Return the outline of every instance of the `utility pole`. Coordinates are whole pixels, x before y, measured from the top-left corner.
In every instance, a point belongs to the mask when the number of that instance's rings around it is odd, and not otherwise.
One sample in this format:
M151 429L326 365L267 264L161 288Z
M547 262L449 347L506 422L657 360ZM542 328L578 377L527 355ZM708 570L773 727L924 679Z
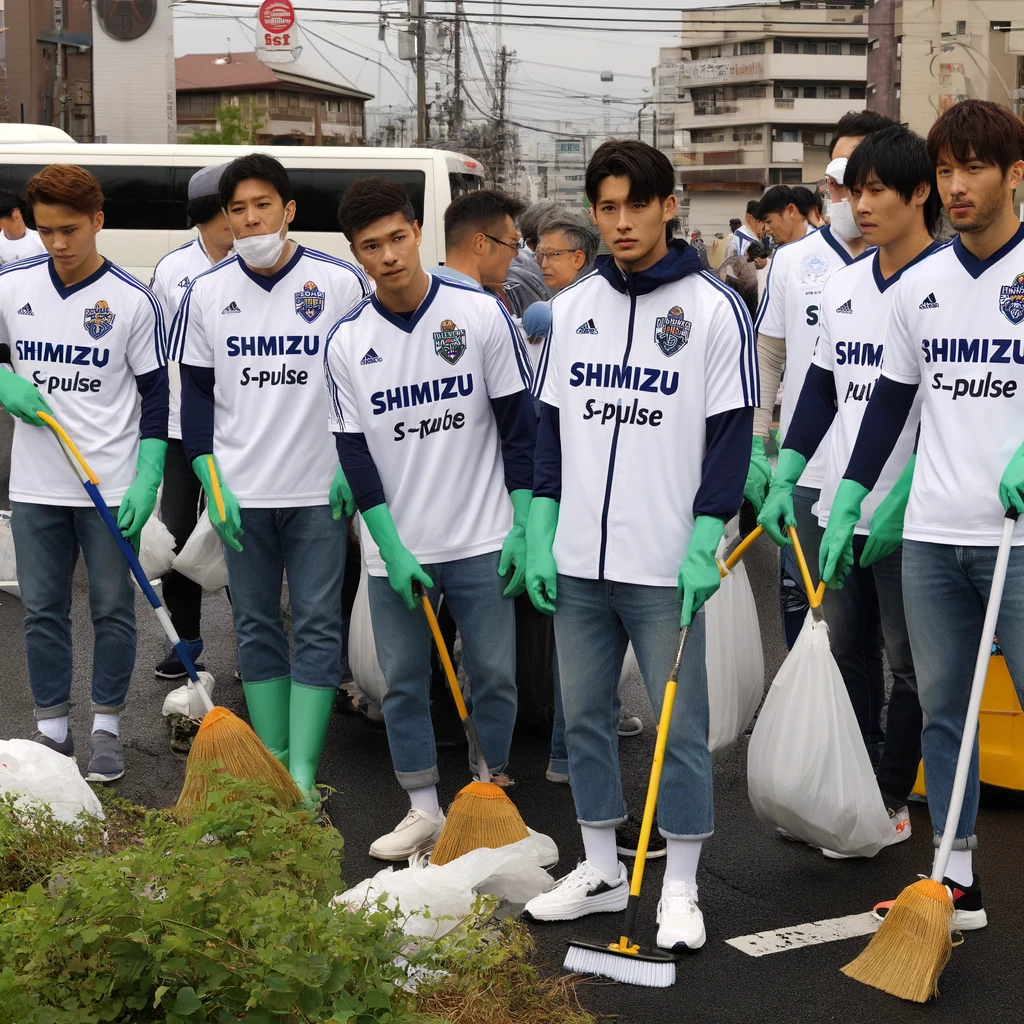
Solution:
M455 10L453 49L454 77L452 101L449 119L449 137L453 139L461 139L462 131L462 76L461 53L461 25L462 5L461 0L456 0Z
M494 175L496 183L500 188L504 186L506 170L505 166L506 146L506 94L508 59L508 52L506 47L502 46L498 58L498 88L496 96L496 122L494 132Z
M426 72L425 58L426 38L425 9L425 0L409 0L410 14L414 21L416 48L416 87L417 109L417 146L425 146L427 139Z

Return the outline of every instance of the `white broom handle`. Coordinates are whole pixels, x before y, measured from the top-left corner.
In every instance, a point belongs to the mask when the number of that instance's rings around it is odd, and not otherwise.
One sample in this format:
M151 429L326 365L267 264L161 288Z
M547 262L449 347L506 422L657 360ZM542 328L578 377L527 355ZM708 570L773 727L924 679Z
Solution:
M1008 516L1004 521L975 667L969 704L960 747L944 830L932 870L931 879L939 882L943 880L954 841L962 808L971 758L978 726L979 715L1005 581L1016 522L1016 513L1012 518Z

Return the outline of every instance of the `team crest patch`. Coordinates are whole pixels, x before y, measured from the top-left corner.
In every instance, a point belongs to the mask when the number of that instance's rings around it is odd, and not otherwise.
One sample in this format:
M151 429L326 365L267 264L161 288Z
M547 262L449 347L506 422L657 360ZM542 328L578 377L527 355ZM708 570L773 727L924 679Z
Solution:
M93 308L86 308L84 316L84 327L94 340L98 340L107 334L112 328L116 315L111 311L108 303L104 300L98 300Z
M1024 273L1018 273L1011 284L1002 286L1000 290L999 305L1000 310L1013 325L1018 325L1024 322Z
M657 317L655 327L655 342L666 356L671 356L675 354L686 346L691 328L691 322L685 319L683 309L678 306L673 306L664 317Z
M465 330L458 329L454 321L446 319L441 322L440 331L433 334L435 353L452 365L457 363L466 350Z
M314 322L324 310L325 302L325 293L317 288L316 284L311 281L307 281L301 290L294 294L296 312L308 323Z

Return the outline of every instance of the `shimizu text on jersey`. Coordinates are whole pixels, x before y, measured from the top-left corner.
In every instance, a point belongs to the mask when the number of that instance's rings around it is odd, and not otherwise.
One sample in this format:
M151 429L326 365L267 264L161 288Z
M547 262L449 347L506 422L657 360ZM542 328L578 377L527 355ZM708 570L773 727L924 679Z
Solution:
M242 508L297 507L326 504L337 461L333 438L327 428L329 408L322 381L323 351L330 326L370 291L361 271L354 265L300 245L283 268L269 277L252 272L236 254L194 279L173 326L170 358L185 364L215 369L214 454L227 482Z
M851 456L866 408L876 381L881 372L885 353L881 328L885 324L896 284L904 274L939 248L940 243L934 243L889 278L882 277L877 249L869 250L848 267L842 269L829 280L822 293L819 336L812 363L833 374L836 390L837 414L824 445L828 446L826 469L816 513L821 526L826 526L836 492ZM861 518L855 529L856 533L865 536L869 533L872 515L880 502L890 491L913 452L920 417L921 397L920 391L895 447L874 487L861 505Z
M603 579L651 586L674 587L693 532L693 501L701 481L707 417L758 404L758 377L752 324L739 295L702 271L694 250L675 247L651 269L625 278L612 259L602 260L594 272L560 292L552 302L552 326L539 367L535 390L543 402L558 409L562 450L574 456L562 461L561 505L553 552L560 573L586 579Z
M782 247L773 256L765 289L755 320L755 331L769 337L785 339L786 349L785 375L780 420L780 433L784 442L810 364L819 332L822 292L826 283L834 273L853 262L854 258L837 235L826 226ZM828 434L808 463L799 479L799 485L819 490L823 483L828 447Z
M421 564L451 561L499 551L512 524L513 512L505 484L500 438L490 400L526 391L530 380L530 363L522 337L499 301L492 295L431 274L429 291L409 320L394 315L372 296L339 322L331 332L326 353L326 371L333 409L333 429L364 434L400 538ZM364 523L361 537L368 572L379 577L387 573Z
M165 330L161 307L149 289L107 260L90 277L67 288L61 283L47 254L16 262L0 271L0 344L8 345L14 371L33 382L98 476L103 497L115 509L135 478L140 432L137 378L165 365ZM15 501L65 506L91 506L91 502L49 431L16 421L10 479L10 498Z

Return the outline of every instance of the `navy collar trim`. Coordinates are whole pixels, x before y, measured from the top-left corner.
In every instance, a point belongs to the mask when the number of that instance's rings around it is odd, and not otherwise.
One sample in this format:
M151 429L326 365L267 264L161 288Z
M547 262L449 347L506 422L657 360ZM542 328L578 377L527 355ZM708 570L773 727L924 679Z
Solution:
M247 266L241 256L236 253L236 258L243 272L255 283L269 293L273 290L274 286L290 272L305 253L305 247L301 244L297 244L295 252L285 265L272 275L264 275L257 273Z
M934 241L913 259L898 270L887 279L883 278L880 269L880 258L878 249L874 250L871 263L873 277L879 292L883 293L900 279L903 273L933 253L945 243Z
M93 284L105 274L111 266L110 261L104 258L100 267L92 274L78 283L65 287L56 272L53 258L48 259L48 270L51 281L61 299L66 299L81 290Z
M427 274L430 283L426 294L414 313L410 318L405 319L389 310L379 301L376 292L372 293L371 300L373 307L386 321L407 334L411 334L430 306L440 287L440 278L433 274Z
M983 273L1007 255L1009 251L1024 241L1024 223L1022 223L1012 237L1002 246L986 259L981 259L971 252L965 247L959 234L955 238L952 245L955 254L964 268L974 279L978 279Z
M847 265L851 264L856 258L849 252L833 234L829 225L825 225L818 229L818 234L837 252Z

